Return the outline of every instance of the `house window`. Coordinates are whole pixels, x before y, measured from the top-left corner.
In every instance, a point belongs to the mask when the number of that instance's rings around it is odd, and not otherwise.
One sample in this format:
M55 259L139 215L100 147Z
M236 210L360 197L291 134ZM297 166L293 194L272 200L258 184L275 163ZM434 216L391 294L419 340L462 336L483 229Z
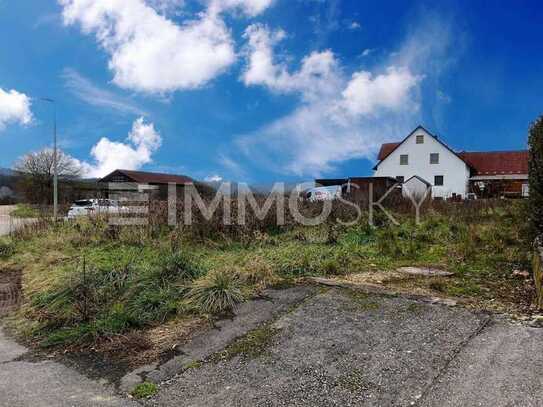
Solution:
M406 154L404 155L400 155L400 165L408 165L408 155Z
M396 179L398 182L403 183L404 181L404 176L397 176Z
M424 135L417 135L416 138L416 144L423 144L424 142Z
M439 153L431 153L430 156L430 164L439 164Z
M437 186L443 186L444 184L444 176L440 175L436 175L434 178L434 185Z

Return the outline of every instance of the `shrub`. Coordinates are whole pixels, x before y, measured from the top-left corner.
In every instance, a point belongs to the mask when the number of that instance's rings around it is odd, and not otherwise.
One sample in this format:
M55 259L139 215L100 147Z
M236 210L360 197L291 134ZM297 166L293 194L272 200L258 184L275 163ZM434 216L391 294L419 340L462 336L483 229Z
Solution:
M144 383L139 384L135 387L131 393L132 396L137 399L142 399L151 397L157 393L158 391L158 387L156 384L148 382L144 382Z
M530 149L529 172L529 180L531 219L532 228L534 237L543 236L543 115L532 124L530 130L529 143Z
M6 258L12 255L14 251L14 247L13 246L10 242L2 240L0 240L0 258Z
M219 313L232 310L236 304L242 302L244 298L236 271L229 270L213 271L205 277L194 282L188 295L190 303L195 306L200 310L207 313Z
M203 274L202 269L191 259L183 252L177 251L179 252L170 253L163 256L162 257L159 263L157 273L162 280L192 280Z

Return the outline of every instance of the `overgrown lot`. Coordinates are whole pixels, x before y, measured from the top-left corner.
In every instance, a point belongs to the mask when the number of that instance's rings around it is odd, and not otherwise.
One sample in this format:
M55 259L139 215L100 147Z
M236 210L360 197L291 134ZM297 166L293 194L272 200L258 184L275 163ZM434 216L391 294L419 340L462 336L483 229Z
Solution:
M365 215L355 225L345 226L335 221L312 227L291 224L281 227L266 224L254 225L213 234L186 228L173 228L153 223L149 226L110 227L105 219L87 219L53 225L43 222L29 226L18 235L0 242L0 271L23 270L24 300L22 307L10 320L11 326L23 337L42 347L95 348L122 348L128 340L141 352L152 346L149 331L155 338L177 325L176 335L183 334L217 315L228 314L236 303L258 295L267 287L303 283L306 276L325 276L364 281L439 295L463 297L474 306L518 313L528 310L532 299L531 283L523 272L530 271L530 247L526 234L526 209L522 200L453 204L437 203L423 210L422 224L416 225L413 214L394 212L401 225L394 225L381 213L376 216L375 226L370 226ZM455 276L444 278L415 278L398 275L395 271L398 267L415 265L437 267L453 272Z

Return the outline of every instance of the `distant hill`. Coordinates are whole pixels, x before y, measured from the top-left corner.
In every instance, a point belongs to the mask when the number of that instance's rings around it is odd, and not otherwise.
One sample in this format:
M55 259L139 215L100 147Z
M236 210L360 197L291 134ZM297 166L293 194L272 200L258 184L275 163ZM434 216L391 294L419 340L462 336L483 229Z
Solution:
M11 176L15 175L14 171L10 169L6 168L4 168L0 167L0 175L7 176Z

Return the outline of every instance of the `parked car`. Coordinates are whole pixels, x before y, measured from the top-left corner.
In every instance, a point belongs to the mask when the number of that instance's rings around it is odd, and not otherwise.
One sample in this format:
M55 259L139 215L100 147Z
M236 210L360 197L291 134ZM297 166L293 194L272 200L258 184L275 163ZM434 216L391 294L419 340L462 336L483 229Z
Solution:
M322 201L333 200L341 196L341 185L334 186L318 187L312 188L306 191L306 198L311 201Z
M72 219L83 216L96 216L102 214L117 214L127 212L128 208L121 206L118 201L107 199L86 199L75 201L68 212L67 217L68 219Z

